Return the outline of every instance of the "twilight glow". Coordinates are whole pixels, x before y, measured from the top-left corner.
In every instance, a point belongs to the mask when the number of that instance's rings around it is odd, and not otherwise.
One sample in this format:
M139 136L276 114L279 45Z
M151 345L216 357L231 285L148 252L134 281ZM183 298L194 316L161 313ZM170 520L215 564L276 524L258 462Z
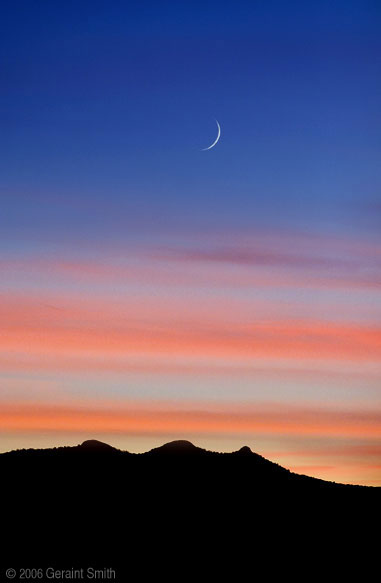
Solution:
M374 72L380 56L380 8L365 9L362 2L322 3L319 15L307 3L271 1L263 5L208 2L200 9L192 3L174 3L159 17L155 2L102 4L85 2L60 12L55 5L44 5L44 18L26 2L8 8L2 33L2 99L0 255L0 449L70 445L93 437L130 451L143 451L172 439L185 438L212 450L231 451L244 445L296 472L347 483L381 485L381 271L379 138L380 123L379 84ZM223 124L223 137L211 151L199 151L213 131L214 117Z

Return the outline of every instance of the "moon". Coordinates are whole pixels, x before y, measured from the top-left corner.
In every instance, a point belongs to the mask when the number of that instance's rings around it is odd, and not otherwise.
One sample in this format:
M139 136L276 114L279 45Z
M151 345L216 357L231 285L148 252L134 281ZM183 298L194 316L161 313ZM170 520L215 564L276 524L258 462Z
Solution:
M211 149L216 145L220 138L221 134L221 129L219 124L217 120L215 120L217 125L218 131L218 132L217 136L215 140L209 147L202 149L202 151L210 150Z

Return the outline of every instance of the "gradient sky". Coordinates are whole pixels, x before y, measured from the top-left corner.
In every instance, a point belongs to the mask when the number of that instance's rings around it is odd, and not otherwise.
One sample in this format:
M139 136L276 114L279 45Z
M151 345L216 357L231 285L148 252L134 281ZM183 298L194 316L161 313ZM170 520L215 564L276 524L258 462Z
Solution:
M98 438L125 449L141 452L171 439L185 438L216 451L231 451L244 445L295 471L339 482L381 485L381 297L381 179L380 164L381 142L381 8L378 1L159 1L50 1L1 3L0 34L0 450L79 443L88 438ZM215 117L221 125L222 137L215 149L200 151L216 139Z

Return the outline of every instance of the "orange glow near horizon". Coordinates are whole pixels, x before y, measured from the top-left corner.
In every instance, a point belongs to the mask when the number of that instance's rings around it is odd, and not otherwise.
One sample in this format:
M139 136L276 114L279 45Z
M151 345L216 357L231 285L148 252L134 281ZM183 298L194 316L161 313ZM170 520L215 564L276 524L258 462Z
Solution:
M77 443L89 438L101 439L117 447L134 451L128 444L132 443L142 452L172 439L189 439L203 447L218 451L231 451L233 442L237 447L253 442L255 451L297 473L343 483L360 483L377 486L381 484L380 444L381 428L381 417L371 411L340 411L296 406L292 407L261 403L256 406L236 408L226 405L203 407L203 403L184 403L180 406L173 403L119 403L87 404L83 403L67 405L2 404L0 410L0 423L3 440L13 443L18 439L18 447L28 447L28 441L37 439L38 447L51 447L55 445L67 445L66 441ZM277 439L285 446L281 452L260 444L269 440ZM322 442L326 445L315 447Z
M219 410L215 411L205 410L188 405L188 409L178 408L166 409L162 406L154 409L148 405L133 405L127 409L118 403L112 408L88 406L39 406L11 405L1 405L0 422L3 431L59 431L79 433L92 431L108 433L159 434L176 433L181 436L200 433L209 434L239 434L258 433L301 436L305 435L357 437L368 438L381 437L381 416L368 411L359 413L351 411L344 413L335 411L297 408L252 406L250 411Z

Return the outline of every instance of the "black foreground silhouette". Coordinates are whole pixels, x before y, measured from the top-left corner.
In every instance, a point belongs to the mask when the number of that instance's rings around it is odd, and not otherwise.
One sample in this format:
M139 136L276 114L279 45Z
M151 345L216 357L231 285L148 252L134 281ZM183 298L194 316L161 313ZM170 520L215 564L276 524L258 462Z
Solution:
M219 453L207 451L183 440L171 442L142 454L132 454L95 440L88 440L77 446L34 450L17 450L0 455L6 543L4 556L10 557L20 565L56 564L60 566L88 563L102 567L118 566L118 581L125 581L133 570L146 577L162 574L182 580L183 572L197 571L203 556L210 576L237 570L236 557L241 555L240 565L259 553L267 553L275 548L289 554L291 546L311 545L314 537L328 545L336 544L366 531L364 519L377 514L381 499L381 488L344 485L295 474L253 452L246 446L232 453Z

